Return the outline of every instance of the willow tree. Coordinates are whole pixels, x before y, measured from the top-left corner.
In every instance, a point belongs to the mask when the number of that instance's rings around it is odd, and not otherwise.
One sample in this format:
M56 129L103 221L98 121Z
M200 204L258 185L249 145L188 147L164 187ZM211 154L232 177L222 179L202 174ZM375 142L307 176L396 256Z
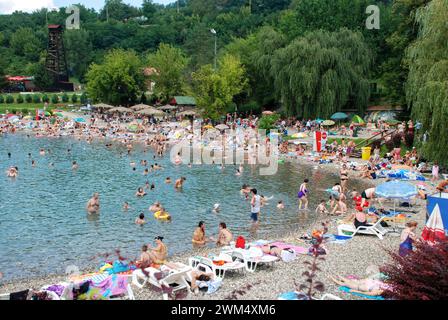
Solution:
M370 94L368 78L368 73L371 62L371 52L360 33L350 31L342 28L340 31L332 33L320 30L311 32L302 37L297 38L287 46L276 51L271 61L273 65L270 69L276 91L289 114L304 117L328 117L333 113L339 111L345 106L355 107L360 113L364 111Z
M438 161L443 164L448 165L448 160L446 148L448 144L448 130L447 126L448 120L448 26L446 18L448 14L448 0L432 0L429 4L417 10L416 20L420 27L418 39L408 48L407 54L410 64L410 69L406 88L407 100L412 109L413 118L423 124L420 134L428 133L428 141L422 145L422 151L425 156L432 160Z

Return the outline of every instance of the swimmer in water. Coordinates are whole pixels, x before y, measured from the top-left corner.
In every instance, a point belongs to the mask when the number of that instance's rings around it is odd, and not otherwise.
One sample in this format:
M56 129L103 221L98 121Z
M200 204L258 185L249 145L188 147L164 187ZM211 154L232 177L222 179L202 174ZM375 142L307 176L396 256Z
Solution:
M150 187L150 189L151 191L155 189L155 186L153 182Z
M143 174L144 175L148 175L149 173L149 169L145 168Z
M214 207L212 211L214 213L219 213L220 211L220 205L221 204L217 203L213 205L215 206Z
M7 176L10 177L14 178L17 177L18 173L18 168L16 167L10 167L8 171L7 172Z
M144 187L146 190L150 188L150 186L149 181L146 181L145 183L145 187Z
M265 195L261 195L261 205L262 207L266 205L269 205L268 201L274 198L274 196L268 197L263 196Z
M139 217L135 220L135 224L140 225L142 225L146 223L144 213L140 213Z
M243 184L242 189L241 187L240 193L245 196L245 197L247 200L252 189L251 187L245 184Z
M135 195L138 197L142 197L146 195L146 193L142 187L139 187Z
M278 201L277 208L278 209L283 210L285 207L283 201L279 200L281 201Z
M39 152L40 155L43 156L45 155L45 151L42 147Z
M32 167L36 167L36 163L35 160L32 160L31 163Z
M129 202L124 202L123 206L122 207L123 212L124 211L128 211L128 210L130 207L128 203Z
M11 153L9 151L8 153L8 157L10 160L11 156Z
M149 211L154 212L162 211L163 213L164 209L160 203L160 202L156 201L158 202L156 202L152 205L150 206Z
M173 186L177 189L179 189L183 187L183 183L187 180L186 179L185 177L183 177L179 178L177 181L176 179L175 186Z
M76 161L73 161L72 164L72 170L76 170L80 167L79 166Z
M241 173L239 169L237 169L235 175L237 176L241 176Z
M99 197L99 193L94 193L92 197L87 203L86 209L89 214L98 214L99 212L100 206Z
M172 183L171 182L171 178L169 177L168 177L165 179L165 183L168 184Z
M133 167L137 166L136 165L136 164L133 160L131 163L130 161L130 166Z

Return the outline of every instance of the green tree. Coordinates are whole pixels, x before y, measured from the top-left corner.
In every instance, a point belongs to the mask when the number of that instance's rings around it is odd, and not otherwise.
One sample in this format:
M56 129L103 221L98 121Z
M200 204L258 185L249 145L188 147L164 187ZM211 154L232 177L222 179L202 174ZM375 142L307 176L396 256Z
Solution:
M57 94L53 94L51 98L51 102L54 104L57 104L59 102L59 98Z
M4 98L0 93L0 104L4 103Z
M87 102L88 98L86 93L84 92L83 92L80 98L80 100L81 104L85 105Z
M73 102L74 104L77 103L78 99L78 98L77 94L74 93L71 97L72 104Z
M11 95L7 95L6 99L6 103L10 104L14 103L14 97Z
M368 73L371 62L371 52L363 40L362 35L342 28L340 31L332 33L321 31L309 32L305 36L297 38L286 47L276 51L272 60L271 74L274 79L274 85L278 95L289 114L304 117L328 117L333 113L339 111L347 105L355 108L362 113L366 108L370 91L368 77Z
M61 97L62 102L67 103L69 100L69 95L68 97L67 93L65 93L62 95L62 99Z
M184 79L184 75L183 73L188 62L187 59L181 50L172 46L165 44L161 44L156 53L149 55L147 59L149 66L156 69L158 71L149 77L156 83L155 88L156 93L161 95L166 102L175 95L179 95L183 93Z
M41 101L40 96L36 94L34 94L33 97L33 103L40 103Z
M93 48L91 40L91 36L89 32L83 29L77 30L66 30L64 33L64 44L66 49L67 55L68 68L71 75L83 81L84 77L89 65L92 61L93 57L92 54Z
M137 101L144 89L145 85L145 79L141 62L139 58L135 52L121 49L114 49L105 56L103 64L92 64L89 69L86 76L87 82L87 89L89 96L95 101L99 101L115 105L129 105Z
M247 84L247 80L245 76L245 70L238 58L226 53L219 61L219 69L215 71L211 65L204 65L199 71L192 73L193 85L193 89L197 102L198 107L202 109L204 116L213 119L218 120L221 116L225 115L227 109L233 102L234 97L242 92Z
M406 89L408 103L412 108L412 117L422 123L421 135L426 132L430 135L428 141L421 146L423 155L444 165L448 165L445 148L448 144L447 128L448 118L448 26L446 19L448 12L448 2L444 0L432 0L428 5L417 10L416 21L420 27L418 38L408 49L407 54L409 61L409 74Z
M25 101L24 100L23 96L19 94L16 99L16 103L21 104Z
M44 94L42 97L42 102L47 103L50 101L50 100L47 94Z
M25 57L26 60L31 61L38 61L40 56L41 51L45 48L43 44L36 35L34 30L30 28L20 28L11 36L10 43L11 48L16 55Z
M29 94L28 93L25 97L25 101L28 103L32 103L33 99L31 95Z

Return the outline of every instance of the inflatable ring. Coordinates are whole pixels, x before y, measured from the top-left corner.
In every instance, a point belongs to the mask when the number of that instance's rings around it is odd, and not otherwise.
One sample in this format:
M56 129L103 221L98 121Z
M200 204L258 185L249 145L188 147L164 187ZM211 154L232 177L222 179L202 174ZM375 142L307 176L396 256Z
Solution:
M171 216L166 212L158 211L154 213L154 217L159 220L164 220L168 221L171 220Z

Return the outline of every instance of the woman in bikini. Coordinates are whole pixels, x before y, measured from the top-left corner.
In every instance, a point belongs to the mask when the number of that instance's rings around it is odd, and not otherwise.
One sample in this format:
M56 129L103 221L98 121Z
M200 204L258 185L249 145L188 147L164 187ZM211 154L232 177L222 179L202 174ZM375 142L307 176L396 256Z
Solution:
M167 249L166 245L162 242L164 238L160 236L155 237L155 239L157 245L156 249L149 246L148 247L149 251L148 253L152 261L157 264L161 264L166 260L167 256Z
M347 188L348 178L349 180L347 166L346 164L343 164L341 169L340 172L340 184L342 188L342 192L344 193L348 190Z

